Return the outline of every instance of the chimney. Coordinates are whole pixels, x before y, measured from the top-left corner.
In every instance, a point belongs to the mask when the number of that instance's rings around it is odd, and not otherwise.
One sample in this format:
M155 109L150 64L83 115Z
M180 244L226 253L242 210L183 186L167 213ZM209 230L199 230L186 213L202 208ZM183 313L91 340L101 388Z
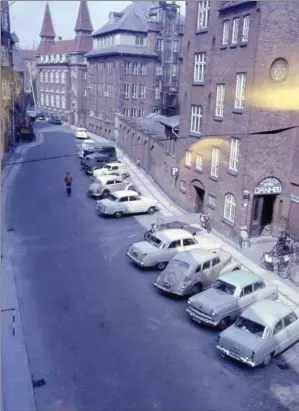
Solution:
M62 40L62 37L60 36L59 35L58 40Z

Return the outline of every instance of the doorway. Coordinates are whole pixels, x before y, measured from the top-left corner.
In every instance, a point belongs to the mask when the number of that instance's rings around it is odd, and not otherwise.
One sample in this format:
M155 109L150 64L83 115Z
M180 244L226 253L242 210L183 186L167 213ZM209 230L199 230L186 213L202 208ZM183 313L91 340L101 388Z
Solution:
M194 186L196 192L195 209L195 213L203 213L204 207L204 200L205 192L203 189L196 186Z
M255 196L253 199L252 213L251 230L251 236L259 236L262 234L266 235L267 234L271 235L272 222L273 224L274 207L277 195L263 195L261 196Z

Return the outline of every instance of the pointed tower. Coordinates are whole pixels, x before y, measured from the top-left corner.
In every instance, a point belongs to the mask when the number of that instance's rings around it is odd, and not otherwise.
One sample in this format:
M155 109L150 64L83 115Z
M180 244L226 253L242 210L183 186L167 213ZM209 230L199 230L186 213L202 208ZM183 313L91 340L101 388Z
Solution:
M52 19L48 2L47 2L44 15L41 31L40 33L41 41L53 41L55 38L56 37L53 25Z
M93 31L93 27L92 25L88 7L87 2L86 0L81 0L80 3L77 19L74 31L76 32L76 37L79 36L89 36Z

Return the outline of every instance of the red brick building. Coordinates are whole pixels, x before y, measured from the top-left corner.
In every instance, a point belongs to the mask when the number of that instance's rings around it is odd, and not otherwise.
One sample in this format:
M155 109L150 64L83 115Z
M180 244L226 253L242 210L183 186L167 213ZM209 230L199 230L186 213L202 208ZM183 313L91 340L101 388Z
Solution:
M180 82L180 118L179 139L165 142L164 146L150 152L156 162L149 170L166 192L181 205L191 211L209 213L214 227L231 238L238 238L241 228L246 228L251 236L269 235L274 234L287 223L294 232L299 233L299 129L295 128L273 134L250 134L257 132L280 129L298 125L299 97L299 58L298 49L299 27L299 6L297 2L272 2L238 1L230 2L188 1L186 5L185 28L182 54L183 60ZM129 134L139 133L127 124L127 129L120 131L120 139L124 139L125 133L130 128ZM176 167L180 170L174 178L170 176L171 167ZM136 155L142 159L142 150Z

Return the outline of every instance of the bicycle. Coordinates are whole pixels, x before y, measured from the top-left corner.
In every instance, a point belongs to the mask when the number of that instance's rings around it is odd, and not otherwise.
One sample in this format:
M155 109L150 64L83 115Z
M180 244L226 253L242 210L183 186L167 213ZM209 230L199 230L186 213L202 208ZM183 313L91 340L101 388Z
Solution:
M277 256L276 252L273 250L269 251L271 252L265 252L262 256L260 261L261 263L262 268L263 268L269 271L274 272L276 271L279 276L284 279L290 278L291 274L291 270L290 265L291 259L290 255L286 254L282 256Z

